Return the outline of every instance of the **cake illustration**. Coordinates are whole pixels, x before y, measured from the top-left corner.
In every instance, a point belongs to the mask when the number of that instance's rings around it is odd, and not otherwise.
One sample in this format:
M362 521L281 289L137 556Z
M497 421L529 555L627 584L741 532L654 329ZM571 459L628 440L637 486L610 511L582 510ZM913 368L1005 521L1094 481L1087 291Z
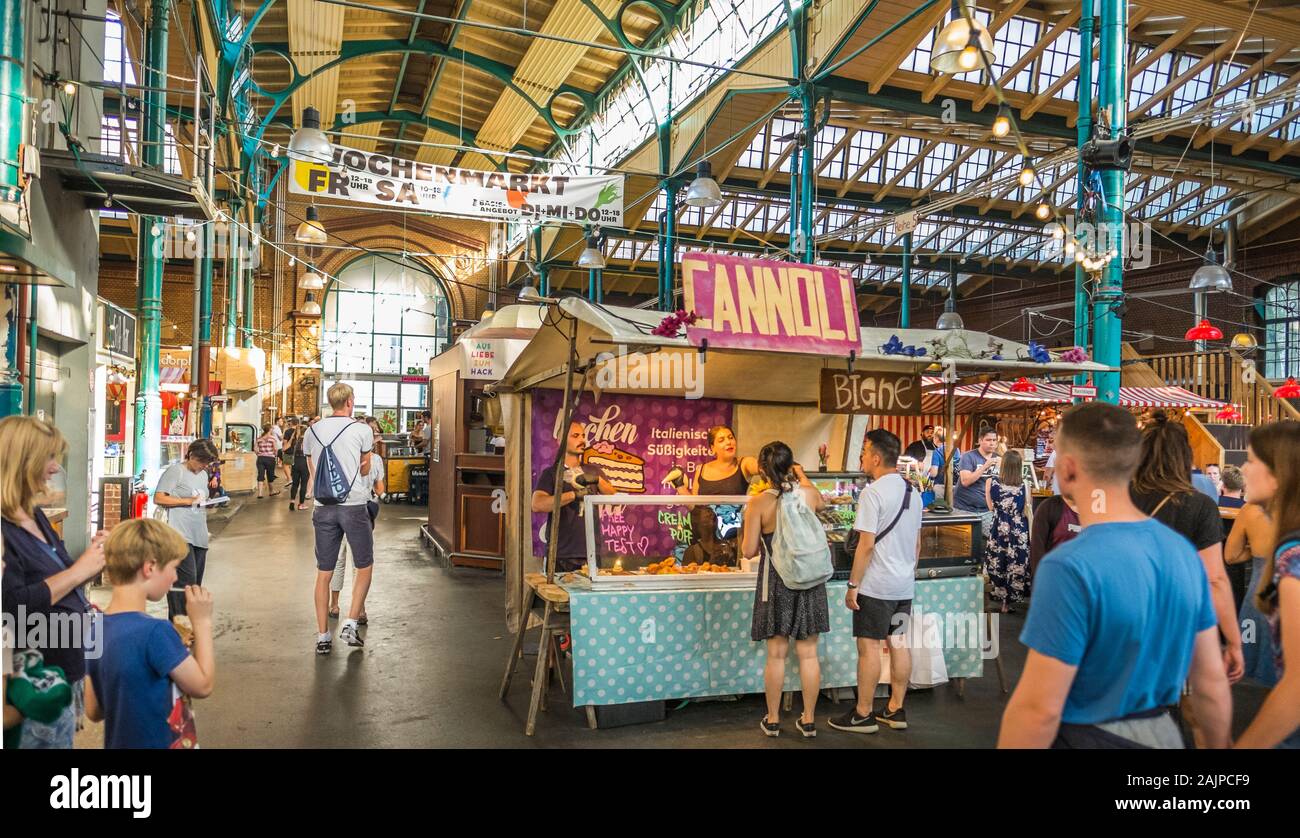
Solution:
M583 463L597 467L618 493L645 493L644 460L636 455L615 448L607 443L600 443L585 450L582 459Z

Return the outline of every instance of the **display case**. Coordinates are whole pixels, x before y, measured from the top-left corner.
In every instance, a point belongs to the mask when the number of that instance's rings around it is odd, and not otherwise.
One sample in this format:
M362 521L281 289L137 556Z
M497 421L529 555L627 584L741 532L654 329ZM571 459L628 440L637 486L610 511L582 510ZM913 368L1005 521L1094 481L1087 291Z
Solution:
M976 514L957 512L938 514L926 512L923 516L921 535L920 556L916 573L917 578L936 578L972 575L979 572L983 562L984 538L981 518Z
M594 589L668 590L697 588L712 589L754 588L758 572L735 558L737 551L724 543L742 537L743 515L749 496L699 496L617 494L586 496L581 512L587 543L587 563L582 574ZM702 520L710 522L708 531L695 532Z
M822 496L824 504L817 514L827 534L836 579L847 579L852 565L852 557L846 546L856 518L858 496L870 479L862 472L819 472L806 473L809 480Z

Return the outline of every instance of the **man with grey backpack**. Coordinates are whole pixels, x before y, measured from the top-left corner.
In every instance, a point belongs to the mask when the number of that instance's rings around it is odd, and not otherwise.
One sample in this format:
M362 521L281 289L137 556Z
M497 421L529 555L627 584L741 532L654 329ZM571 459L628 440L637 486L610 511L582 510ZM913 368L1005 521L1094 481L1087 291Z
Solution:
M763 671L767 713L759 725L766 736L780 735L780 707L790 640L794 640L803 697L803 711L796 728L804 738L816 737L815 707L820 687L820 667L817 652L819 635L830 631L828 597L825 582L832 577L833 567L824 529L815 515L823 499L795 462L790 448L782 442L771 442L760 451L757 464L772 488L750 499L744 515L743 555L750 560L762 552L750 636L755 641L766 641L767 660Z
M858 649L857 700L854 710L829 722L832 727L843 731L868 734L878 732L878 721L896 730L908 727L903 703L911 672L911 655L905 641L914 591L922 513L920 496L896 470L901 444L897 436L883 428L867 432L861 458L861 470L871 476L874 481L861 492L854 529L860 533L846 593L846 605L853 613L853 632ZM874 693L880 677L882 644L892 636L889 658L891 691L886 711L878 717L874 712Z
M333 413L312 425L306 433L303 447L311 472L309 480L316 506L312 518L315 540L315 555L318 571L314 593L318 632L316 650L319 655L332 652L332 636L328 628L328 605L331 581L342 541L346 538L352 554L355 573L348 618L344 620L339 636L350 646L359 647L365 645L358 631L358 618L365 613L365 601L370 585L373 562L373 534L366 504L370 496L370 483L363 478L370 470L373 446L372 432L369 425L353 420L354 396L351 386L340 382L329 388L327 395Z

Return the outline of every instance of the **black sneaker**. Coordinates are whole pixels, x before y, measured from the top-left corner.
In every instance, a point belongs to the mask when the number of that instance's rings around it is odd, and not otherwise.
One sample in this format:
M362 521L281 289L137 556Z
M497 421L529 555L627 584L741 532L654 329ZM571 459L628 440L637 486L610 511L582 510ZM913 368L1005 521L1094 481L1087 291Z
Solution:
M799 719L796 724L797 728L804 738L815 738L817 735L817 730L815 722L810 722L806 723Z
M858 716L855 709L837 718L830 719L828 723L833 728L846 732L866 734L873 734L879 730L877 720L873 712L869 713L864 717Z
M879 721L893 729L898 730L906 729L908 725L904 708L900 708L895 711L886 710L882 715L878 717Z
M780 727L779 723L770 723L765 716L760 723L760 728L765 735L771 737L776 737L780 735Z
M296 507L294 502L289 500L288 505L290 511L296 511Z
M318 640L316 647L316 653L319 655L326 655L332 653L332 639L327 639L323 640Z

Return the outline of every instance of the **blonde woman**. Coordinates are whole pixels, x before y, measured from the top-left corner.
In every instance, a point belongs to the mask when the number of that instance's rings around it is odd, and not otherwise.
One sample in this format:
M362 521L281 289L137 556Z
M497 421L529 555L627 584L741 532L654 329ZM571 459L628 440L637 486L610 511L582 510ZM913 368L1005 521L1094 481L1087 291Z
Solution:
M94 578L104 566L104 533L97 533L84 553L74 562L43 512L34 503L44 491L50 477L58 472L68 445L54 426L29 416L10 416L0 421L0 492L4 552L3 603L6 622L42 615L51 625L80 619L89 612L89 602L81 587ZM20 748L71 748L76 728L83 711L83 685L86 650L77 644L57 643L50 646L29 648L42 654L46 665L61 667L73 693L72 702L59 718L50 724L24 721Z

